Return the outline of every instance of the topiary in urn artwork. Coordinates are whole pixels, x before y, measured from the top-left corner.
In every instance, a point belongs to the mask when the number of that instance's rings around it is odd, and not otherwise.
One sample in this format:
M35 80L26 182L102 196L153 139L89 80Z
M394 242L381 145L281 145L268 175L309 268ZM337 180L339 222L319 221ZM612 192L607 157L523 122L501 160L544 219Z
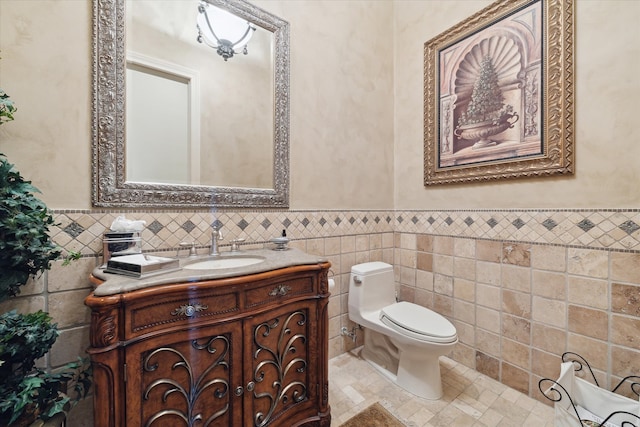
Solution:
M486 55L481 62L478 77L474 84L470 101L466 110L460 116L454 134L459 138L478 141L473 148L496 145L496 142L487 138L498 134L513 126L519 117L513 110L513 106L504 104L504 97L498 81L498 75L494 67L491 56ZM510 122L511 117L516 119Z

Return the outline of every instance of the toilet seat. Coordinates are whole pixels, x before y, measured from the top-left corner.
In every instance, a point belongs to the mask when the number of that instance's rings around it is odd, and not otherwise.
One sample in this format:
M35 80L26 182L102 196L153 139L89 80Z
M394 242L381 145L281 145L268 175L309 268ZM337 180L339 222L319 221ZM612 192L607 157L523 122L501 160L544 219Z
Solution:
M440 343L450 343L457 340L457 335L455 327L445 318L439 314L419 305L403 301L382 308L380 312L380 320L387 326L401 333L421 341Z

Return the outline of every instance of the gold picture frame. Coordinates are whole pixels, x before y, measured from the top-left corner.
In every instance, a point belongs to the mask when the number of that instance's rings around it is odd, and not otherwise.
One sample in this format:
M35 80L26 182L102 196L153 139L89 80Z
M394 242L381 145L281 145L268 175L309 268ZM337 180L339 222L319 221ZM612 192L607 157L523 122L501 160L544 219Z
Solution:
M573 174L575 165L574 153L574 0L499 0L425 43L424 48L424 185L460 183L512 178Z

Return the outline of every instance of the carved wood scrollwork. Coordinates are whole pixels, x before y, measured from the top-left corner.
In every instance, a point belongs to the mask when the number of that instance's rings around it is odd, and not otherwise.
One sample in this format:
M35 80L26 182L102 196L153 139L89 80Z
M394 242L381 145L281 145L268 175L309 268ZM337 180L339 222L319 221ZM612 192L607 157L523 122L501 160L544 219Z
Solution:
M114 342L117 335L117 329L116 316L112 310L107 311L109 312L92 312L92 325L93 325L90 336L90 340L92 347L104 347L108 346Z
M256 399L266 399L269 403L269 409L266 414L261 411L254 414L254 422L257 427L267 426L279 405L284 406L307 399L307 385L305 381L308 364L306 348L307 342L306 330L307 320L307 314L301 311L295 311L288 316L281 326L279 319L261 323L254 330L254 345L256 349L254 353L254 360L259 361L254 370L254 387L264 381L269 370L269 383L271 387L262 392L256 390L252 392ZM268 339L272 333L278 333L276 341Z
M269 292L270 297L271 296L284 296L288 294L291 291L292 287L287 285L281 284L279 284Z
M222 335L200 340L192 340L191 347L195 352L204 350L205 354L198 355L195 359L202 358L211 358L211 363L199 374L193 363L194 356L191 352L184 354L174 347L161 347L154 350L143 359L143 375L151 375L149 386L144 389L143 396L144 401L159 400L166 402L168 395L175 395L186 404L186 412L180 409L167 407L153 414L146 422L145 426L151 426L155 421L160 420L168 421L177 418L182 419L188 426L205 425L213 425L215 420L224 415L229 409L229 393L230 389L228 376L229 366L228 358L230 345L229 339ZM185 383L176 380L177 376L169 378L153 378L153 373L158 370L161 363L172 364L172 371L184 371L187 375L183 377L189 380ZM220 403L219 407L209 409L211 413L200 413L198 403L205 393L211 393ZM226 373L226 377L219 377L219 372ZM219 366L222 370L216 371Z
M320 273L319 277L320 281L320 294L324 294L328 293L328 270L325 270Z

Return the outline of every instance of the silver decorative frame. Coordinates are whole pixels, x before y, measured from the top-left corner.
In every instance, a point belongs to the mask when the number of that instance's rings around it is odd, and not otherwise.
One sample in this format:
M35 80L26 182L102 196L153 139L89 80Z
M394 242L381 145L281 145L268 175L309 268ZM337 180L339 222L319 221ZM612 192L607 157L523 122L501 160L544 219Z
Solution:
M125 79L126 75L125 0L93 0L93 60L92 173L93 177L92 196L92 206L114 208L289 208L289 23L242 0L205 0L212 4L225 9L273 33L275 42L274 85L274 189L134 183L125 181Z
M574 143L574 73L574 0L498 0L470 17L428 41L424 45L424 185L464 183L501 179L573 174L575 166ZM540 132L541 153L525 157L513 157L461 165L456 164L443 166L441 162L441 132L445 139L453 127L447 126L452 119L451 110L455 101L442 101L440 93L441 75L440 52L489 29L498 21L536 2L541 2L542 16L540 23L542 34L542 68L543 78L540 86L541 102L539 109L542 114ZM442 131L441 125L447 130Z

